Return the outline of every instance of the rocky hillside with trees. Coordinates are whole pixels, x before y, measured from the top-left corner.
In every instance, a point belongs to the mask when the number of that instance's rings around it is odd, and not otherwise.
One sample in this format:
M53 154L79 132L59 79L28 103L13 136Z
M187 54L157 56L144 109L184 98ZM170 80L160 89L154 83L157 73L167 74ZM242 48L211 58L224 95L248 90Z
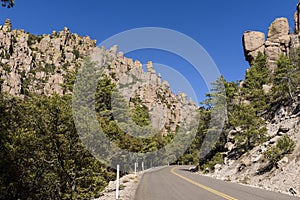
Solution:
M89 58L92 52L99 51L104 55L104 72L97 83L94 105L97 119L104 133L119 147L130 152L144 153L158 150L170 143L179 129L194 120L199 120L196 136L188 149L176 162L184 164L200 164L203 172L228 181L233 181L299 195L300 185L297 181L300 176L300 123L300 87L300 3L295 14L295 31L291 33L287 18L278 18L272 23L268 31L267 40L264 33L255 31L246 31L243 37L245 55L251 67L247 70L243 81L226 81L223 76L213 83L213 88L200 108L193 101L188 101L184 93L173 94L168 83L155 71L150 61L144 70L141 63L125 57L122 52L118 52L117 45L107 49L96 47L96 41L70 32L66 27L60 32L54 31L50 34L34 35L21 30L14 30L9 19L0 28L0 149L0 199L88 199L100 196L104 188L115 176L114 170L91 155L79 138L74 122L72 107L72 97L76 75L82 68L97 65ZM154 126L156 133L151 137L134 137L129 129L123 129L116 121L112 104L112 96L116 88L122 96L120 103L129 107L128 112L133 122L141 127ZM220 105L212 102L226 102L228 115L220 138L210 153L200 159L199 155L202 144L207 134L213 134L209 127L212 111ZM4 6L13 6L13 1L0 0ZM223 95L222 88L225 88L226 96ZM198 115L191 114L196 110ZM154 157L153 164L157 161Z
M250 31L245 32L243 38L244 49L246 58L249 62L250 66L245 75L245 79L240 82L228 82L223 78L217 81L223 81L226 91L226 99L228 107L228 120L224 129L223 138L221 138L213 153L207 156L205 160L201 160L200 163L204 171L212 176L228 181L232 181L264 188L276 191L288 193L292 195L299 195L300 187L299 179L300 163L300 89L300 57L299 28L300 4L298 4L295 16L295 31L291 33L287 18L277 18L271 25L268 30L268 35L266 40L264 32ZM209 110L203 109L203 112L209 112ZM189 154L182 158L186 160ZM211 93L207 96L211 98Z
M0 187L0 199L86 199L100 196L102 191L109 181L115 178L114 170L92 156L80 140L75 127L72 113L72 95L77 72L84 67L97 65L90 58L91 53L97 51L102 52L105 58L105 70L97 85L95 107L98 121L107 136L119 147L130 152L145 152L158 150L170 142L179 127L189 123L195 116L191 114L199 108L194 102L187 100L187 96L182 93L176 95L171 91L168 83L153 69L152 62L148 63L144 72L141 62L124 57L123 53L117 51L117 45L108 50L95 46L97 41L71 33L67 27L59 32L53 31L52 34L34 35L21 30L12 30L12 24L8 18L0 29L0 108L1 112L0 123L1 142ZM129 113L134 123L141 127L145 127L151 124L156 132L151 138L137 138L117 124L113 114L112 102L112 93L117 89L122 96L124 107L129 107Z

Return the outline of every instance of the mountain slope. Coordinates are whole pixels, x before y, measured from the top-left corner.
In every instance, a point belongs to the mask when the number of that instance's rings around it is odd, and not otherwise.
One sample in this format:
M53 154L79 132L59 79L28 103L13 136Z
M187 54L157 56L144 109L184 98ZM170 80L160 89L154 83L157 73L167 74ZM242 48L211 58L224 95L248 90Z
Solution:
M214 171L209 173L210 175L224 180L237 182L295 195L300 195L300 172L300 91L299 84L300 80L299 71L299 52L300 42L299 28L300 4L299 2L295 16L295 33L289 33L290 27L286 18L276 18L269 28L268 35L266 41L264 33L256 31L248 31L244 33L243 40L244 50L246 59L250 64L250 69L246 71L245 81L241 82L238 95L233 102L233 108L240 104L237 101L244 105L252 105L256 110L256 117L264 120L267 131L262 142L239 154L239 144L237 138L244 132L243 127L237 126L231 128L228 133L225 145L225 151L220 151L225 159L214 166ZM259 80L261 82L255 87L260 89L251 88L251 84L257 84ZM252 130L253 135L256 130ZM286 151L285 148L291 148Z

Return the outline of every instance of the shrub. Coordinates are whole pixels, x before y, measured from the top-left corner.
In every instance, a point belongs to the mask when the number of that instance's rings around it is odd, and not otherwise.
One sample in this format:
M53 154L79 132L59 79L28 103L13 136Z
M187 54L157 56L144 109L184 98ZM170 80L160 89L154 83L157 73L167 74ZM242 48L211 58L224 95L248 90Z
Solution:
M73 51L74 56L75 54L75 59L78 59L80 57L80 53L79 50L75 49Z
M277 162L283 158L285 154L289 154L290 153L294 150L296 145L294 141L287 135L284 135L283 137L279 139L276 145L276 146L271 147L264 153L265 157L269 160L271 166L274 166Z
M224 159L223 155L219 152L215 154L211 160L204 165L204 169L208 168L209 170L213 170L215 165L218 164L222 164L224 163Z
M274 147L268 148L268 149L264 154L265 156L269 161L272 166L276 164L279 160L283 158L283 155L281 151L277 146L272 146Z
M30 46L34 44L38 43L42 40L43 36L41 35L37 35L30 34L29 33L27 42L28 46Z
M292 152L295 148L296 144L295 143L288 135L284 135L281 139L279 139L277 144L276 146L285 154L292 153Z

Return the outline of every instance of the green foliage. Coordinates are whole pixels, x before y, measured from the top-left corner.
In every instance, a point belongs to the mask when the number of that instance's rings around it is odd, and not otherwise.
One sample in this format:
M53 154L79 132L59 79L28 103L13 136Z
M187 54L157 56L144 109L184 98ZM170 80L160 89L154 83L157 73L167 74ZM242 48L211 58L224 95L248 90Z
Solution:
M284 135L283 137L279 139L276 145L276 146L269 147L267 151L265 152L264 153L265 156L269 161L270 166L274 166L277 162L283 158L285 154L287 154L292 153L295 148L296 144L295 143L288 135Z
M261 88L263 84L269 83L267 82L269 81L268 78L270 77L270 73L271 73L267 66L267 63L266 56L260 52L259 53L255 59L249 70L246 72L245 81L245 88L252 89L254 89Z
M274 166L279 160L283 158L283 157L282 153L280 149L276 147L273 147L269 148L265 153L264 151L264 155L269 161L271 166Z
M295 93L300 83L300 66L297 60L295 60L299 58L295 57L292 57L291 60L286 57L287 56L281 55L277 63L277 67L274 72L273 78L272 97L272 101L278 102L284 104L288 102L293 101L295 97Z
M254 108L258 110L263 110L268 108L268 99L263 90L263 85L271 83L270 82L270 78L271 72L267 66L267 63L265 55L263 55L260 51L258 55L251 66L247 71L245 77L244 86L242 89L242 94L244 98L250 101Z
M210 170L214 170L214 166L217 164L222 164L224 163L224 159L223 155L219 152L217 153L205 164L204 165L204 169L208 168Z
M142 126L142 127L150 125L150 121L149 110L146 106L142 104L142 100L139 98L132 98L131 101L133 104L134 105L132 110L131 111L131 115L132 119L138 126Z
M73 51L74 56L75 54L75 59L76 59L80 58L80 54L79 50L75 49Z
M96 101L95 110L100 113L102 112L104 113L112 109L111 106L111 104L113 92L116 87L116 86L108 76L104 74L100 79L98 83L95 97Z
M287 154L292 153L295 148L296 144L295 143L288 135L284 135L283 137L279 139L276 146L281 150L283 154Z
M1 0L2 5L1 3L1 5L4 7L10 8L14 6L14 0Z
M215 155L227 150L224 147L227 142L227 134L238 126L241 131L236 134L234 138L236 146L235 150L238 154L237 156L244 152L248 151L257 145L265 141L267 132L266 125L263 119L258 116L257 113L263 107L258 103L261 99L251 96L255 90L260 92L260 97L265 98L262 89L262 84L268 83L268 80L264 80L262 74L266 72L264 68L265 63L265 59L262 55L258 59L253 71L249 70L247 74L246 83L249 87L240 88L238 82L228 82L221 76L213 85L212 93L207 94L207 98L204 103L206 109L202 108L200 114L201 118L198 130L196 146L192 148L202 148L203 152L207 148L212 150L203 158L199 161L201 166L208 164L208 168L211 169L214 162L211 162ZM215 133L216 127L208 127L211 119L212 121L211 114L216 110L222 110L223 106L227 106L224 126L217 143L213 146L206 144L202 144L205 135L213 138ZM250 103L245 103L244 99L252 97ZM251 74L256 77L250 77ZM261 88L258 90L257 87Z
M70 96L62 96L55 95L49 98L42 96L27 97L23 101L1 94L0 97L0 110L2 114L0 117L0 141L1 145L0 158L0 199L86 199L99 196L101 191L112 178L113 173L109 172L106 166L101 163L90 154L84 147L78 137L73 121Z
M12 72L11 71L11 67L7 64L3 64L2 66L3 70L7 72L8 73Z
M256 109L252 106L251 105L239 104L240 105L236 105L235 111L232 112L230 119L230 124L234 127L240 127L242 131L238 133L235 137L235 139L238 145L238 147L245 151L249 151L248 150L265 141L266 137L267 130L266 127L264 120L256 115Z
M27 43L29 47L30 46L31 46L35 44L40 42L43 37L42 35L38 35L30 34L29 32L28 37Z

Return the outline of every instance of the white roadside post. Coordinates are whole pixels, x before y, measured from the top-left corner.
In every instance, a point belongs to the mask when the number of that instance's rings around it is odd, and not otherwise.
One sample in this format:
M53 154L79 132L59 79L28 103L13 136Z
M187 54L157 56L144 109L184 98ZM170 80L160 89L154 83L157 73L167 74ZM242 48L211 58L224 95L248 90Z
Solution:
M144 171L144 162L142 162L142 171Z
M117 166L117 174L116 187L116 199L119 199L119 172L120 168L118 164Z
M136 177L137 171L137 163L135 162L134 171Z

